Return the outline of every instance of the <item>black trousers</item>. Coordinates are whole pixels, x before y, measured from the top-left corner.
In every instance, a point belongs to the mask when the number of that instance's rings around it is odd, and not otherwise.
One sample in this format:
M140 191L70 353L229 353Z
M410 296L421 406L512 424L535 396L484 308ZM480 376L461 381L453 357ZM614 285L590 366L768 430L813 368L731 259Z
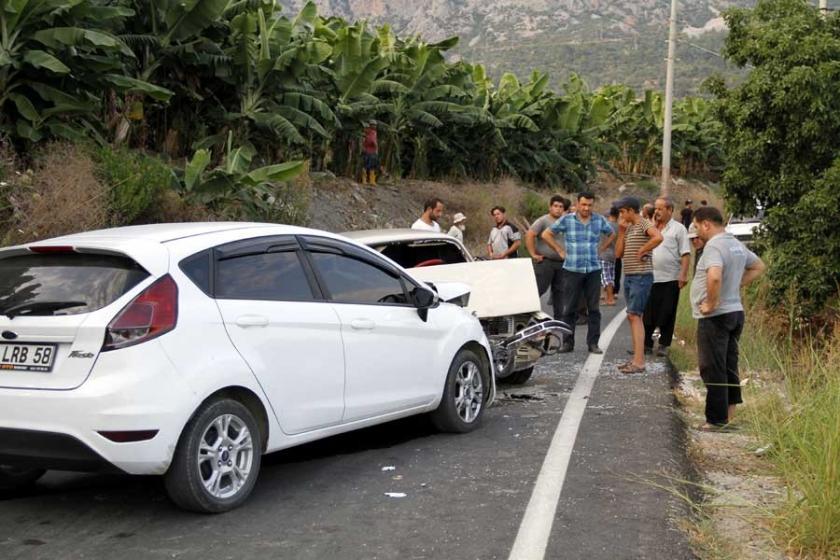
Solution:
M535 274L540 295L543 295L547 290L551 289L553 312L553 316L558 319L562 317L563 293L564 261L545 259L542 262L534 263Z
M654 343L652 337L654 330L659 326L660 332L659 344L663 347L670 347L672 342L680 294L678 281L653 283L643 318L645 333L644 344L646 348L653 348Z
M621 294L620 288L621 284L620 279L621 281L622 267L622 259L615 259L615 273L614 294Z
M587 346L597 345L600 337L601 316L600 307L600 281L601 271L597 270L589 273L581 273L564 270L562 321L568 324L574 334L576 316L581 297L583 297L588 308L588 321ZM567 343L573 346L574 340L573 336Z
M697 344L700 375L707 389L705 413L707 423L720 425L728 422L728 405L743 403L738 372L739 348L739 341L744 325L744 311L738 311L699 320L697 330Z

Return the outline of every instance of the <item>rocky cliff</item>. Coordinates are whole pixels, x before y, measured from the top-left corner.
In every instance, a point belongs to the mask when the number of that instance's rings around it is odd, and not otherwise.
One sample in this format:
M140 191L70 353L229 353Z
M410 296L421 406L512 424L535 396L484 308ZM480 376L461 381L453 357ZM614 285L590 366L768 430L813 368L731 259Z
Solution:
M613 82L628 83L637 87L658 87L664 79L665 42L670 4L669 0L315 0L322 14L342 17L351 21L364 19L376 24L390 23L399 34L421 34L428 42L455 35L461 36L461 43L451 54L486 64L492 74L511 71L524 76L536 68L549 71L559 83L572 71L581 73L592 86ZM755 0L684 0L680 2L678 19L682 38L679 55L683 71L677 73L677 93L695 93L701 81L712 72L734 73L720 58L697 47L716 52L721 48L724 32L719 12L733 5L750 6ZM299 9L306 0L279 0L292 11Z

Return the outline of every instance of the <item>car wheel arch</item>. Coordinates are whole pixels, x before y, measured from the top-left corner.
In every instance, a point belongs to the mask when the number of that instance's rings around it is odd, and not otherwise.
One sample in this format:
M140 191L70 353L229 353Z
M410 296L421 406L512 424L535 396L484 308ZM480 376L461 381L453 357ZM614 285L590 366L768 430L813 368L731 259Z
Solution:
M197 412L201 410L208 403L216 400L225 399L235 400L248 408L258 422L261 433L261 449L262 453L266 452L269 437L270 427L270 422L268 412L260 397L250 389L242 386L229 386L215 391L202 400L195 408L192 415L187 420L182 428L182 431Z
M459 348L459 352L462 350L469 350L473 352L478 356L482 363L483 371L486 375L485 381L490 388L494 382L494 375L491 357L488 355L488 351L483 345L476 341L469 341ZM489 401L493 396L494 391L487 390L485 400Z

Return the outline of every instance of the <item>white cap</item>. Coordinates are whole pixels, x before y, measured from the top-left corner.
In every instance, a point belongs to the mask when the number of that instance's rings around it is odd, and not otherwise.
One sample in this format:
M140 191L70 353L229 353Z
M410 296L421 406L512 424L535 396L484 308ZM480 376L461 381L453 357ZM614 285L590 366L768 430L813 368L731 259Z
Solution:
M688 237L689 239L693 239L698 237L697 227L696 227L695 223L691 223L688 229Z
M459 212L454 215L453 219L453 223L458 224L458 223L466 221L466 216L462 213Z

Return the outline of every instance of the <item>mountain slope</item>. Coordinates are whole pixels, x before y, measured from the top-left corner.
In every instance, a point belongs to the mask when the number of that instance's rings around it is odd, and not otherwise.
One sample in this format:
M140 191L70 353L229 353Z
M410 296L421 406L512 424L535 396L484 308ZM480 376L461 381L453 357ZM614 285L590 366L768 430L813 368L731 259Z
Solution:
M348 20L366 19L375 24L389 23L400 35L419 34L429 42L453 35L461 36L461 43L451 54L483 63L494 76L509 70L523 77L533 69L547 70L560 83L571 72L578 72L594 87L611 82L626 83L638 88L659 87L664 80L664 63L670 2L663 0L315 0L322 14L342 17ZM734 5L751 6L755 0L684 0L680 3L678 19L681 32L676 79L677 95L696 93L703 79L715 71L736 77L740 72L726 65L721 58L703 50L720 51L725 34L719 11ZM281 0L281 4L293 11L297 11L306 0Z

